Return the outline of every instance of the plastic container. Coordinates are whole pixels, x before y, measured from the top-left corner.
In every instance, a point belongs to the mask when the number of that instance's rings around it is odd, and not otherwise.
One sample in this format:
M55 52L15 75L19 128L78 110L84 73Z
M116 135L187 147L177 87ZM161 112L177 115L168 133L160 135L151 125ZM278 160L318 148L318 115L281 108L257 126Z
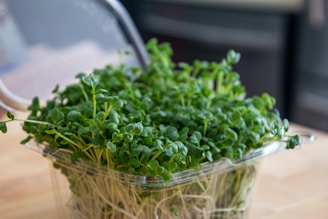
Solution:
M53 165L51 169L53 176L53 181L56 186L55 192L57 195L60 212L65 212L61 218L108 218L115 219L140 218L169 219L173 218L198 219L247 219L249 211L260 159L266 156L285 150L285 144L281 142L274 142L262 148L253 151L239 161L232 161L228 159L223 159L217 162L202 164L199 169L192 169L172 174L171 181L165 181L160 178L134 175L122 173L81 161L72 164L69 152L64 150L52 151L42 145L29 145L30 148L38 151L48 158ZM311 135L307 133L306 140L311 139Z

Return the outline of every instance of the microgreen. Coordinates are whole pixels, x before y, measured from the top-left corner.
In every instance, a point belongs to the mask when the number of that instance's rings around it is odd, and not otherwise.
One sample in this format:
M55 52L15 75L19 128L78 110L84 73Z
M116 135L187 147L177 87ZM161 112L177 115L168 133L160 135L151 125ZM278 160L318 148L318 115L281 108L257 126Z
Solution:
M36 142L46 144L52 149L64 148L72 151L72 160L85 159L116 170L142 175L162 176L166 180L170 180L170 173L197 167L204 162L213 162L225 157L232 159L239 159L252 150L274 141L285 141L288 149L300 144L299 136L287 136L289 125L287 120L281 118L275 107L275 99L267 93L258 96L248 97L237 73L233 71L233 65L238 63L241 55L234 51L229 51L226 58L217 63L197 60L192 63L174 63L171 58L172 50L168 44L159 44L153 38L147 45L151 62L145 70L139 66L128 67L122 64L118 67L110 66L95 70L90 74L81 73L77 75L78 82L61 90L58 86L53 90L54 97L41 107L38 97L34 98L29 108L30 114L26 120L16 119L12 113L7 114L8 120L0 122L0 131L7 133L6 123L13 121L24 121L23 128L29 135L22 143L26 142L33 138Z

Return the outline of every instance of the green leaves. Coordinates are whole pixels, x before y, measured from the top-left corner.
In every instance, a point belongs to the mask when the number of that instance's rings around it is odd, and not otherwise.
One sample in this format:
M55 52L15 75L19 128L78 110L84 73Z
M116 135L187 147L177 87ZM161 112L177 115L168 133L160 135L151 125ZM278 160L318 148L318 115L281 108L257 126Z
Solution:
M106 144L106 147L113 153L115 153L117 148L115 144L114 144L110 141L109 140Z
M31 115L36 115L39 110L40 110L40 106L39 99L38 97L34 97L32 100L32 102L28 108L29 111L30 109ZM58 86L57 86L55 90L58 89Z
M81 77L82 81L82 82L91 87L94 87L98 85L99 81L99 80L95 74L91 74L89 75L84 75Z
M65 119L65 115L63 111L57 107L49 111L48 118L51 122L57 124L55 123L59 123L61 122Z
M28 136L19 143L24 144L25 144L29 142L29 141L33 139L33 137L29 135L30 136Z
M166 179L166 181L170 179L170 175L166 168L165 168L159 164L160 163L156 160L151 160L148 165L148 172L152 175L158 176L158 175L162 176L165 181Z
M301 144L301 140L299 135L293 135L295 136L290 136L287 141L287 145L286 148L288 149L292 149Z
M139 123L131 123L125 126L125 129L127 133L135 135L140 135L143 131L143 127L142 123L138 122Z
M69 121L80 121L82 114L81 116L81 112L75 110L71 110L73 111L68 112L66 116L66 119Z
M14 120L15 118L15 117L11 112L7 112L7 116L10 120Z
M167 126L166 132L169 139L173 141L177 140L179 137L178 129L176 127L170 126L168 128Z
M227 62L230 64L237 64L239 61L241 56L240 53L238 53L233 50L229 50L227 54Z
M8 130L7 127L6 123L12 121L16 120L15 119L15 117L11 112L7 112L7 118L10 120L4 121L0 121L0 131L3 133L7 133Z
M7 133L8 129L7 131L7 126L5 122L0 122L0 129L2 133Z
M289 126L288 121L281 118L275 107L275 99L267 93L261 95L246 98L246 93L238 73L233 71L233 65L239 62L240 54L232 50L219 62L212 62L196 60L192 63L174 63L171 59L173 52L169 44L158 44L157 39L151 39L147 45L151 62L147 68L108 65L102 69L96 69L91 74L79 73L76 77L79 81L61 90L56 86L53 92L54 97L41 107L38 98L34 98L29 108L30 114L24 122L23 128L29 136L21 142L25 143L32 138L39 143L48 144L51 149L63 148L72 152L71 158L74 163L79 159L85 159L100 165L105 165L109 168L134 174L162 177L168 181L172 172L198 167L202 162L214 162L222 158L240 159L248 152L273 141L285 141L288 149L300 144L299 136L286 136ZM7 113L8 120L0 122L0 129L3 133L7 132L7 122L17 121L13 114Z

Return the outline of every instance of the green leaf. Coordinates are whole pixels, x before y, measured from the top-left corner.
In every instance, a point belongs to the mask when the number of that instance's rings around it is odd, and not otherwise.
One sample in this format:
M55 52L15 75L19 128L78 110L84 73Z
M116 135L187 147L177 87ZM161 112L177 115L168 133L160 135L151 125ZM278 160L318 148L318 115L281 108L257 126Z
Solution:
M286 148L288 149L292 149L301 144L301 139L299 135L293 135L295 136L291 136L288 138Z
M256 143L260 141L260 135L258 133L254 132L248 132L248 139L249 139L254 143Z
M94 87L97 85L98 85L99 81L99 80L96 76L95 74L91 74L89 75L83 75L82 78L81 78L84 83L89 86Z
M283 122L284 131L287 132L289 129L289 121L286 119L284 119Z
M131 168L136 168L140 166L140 163L138 159L137 158L133 158L128 161L128 165L131 167L129 168L133 167Z
M128 133L136 135L140 135L143 131L143 126L141 122L137 122L139 123L131 123L126 126L125 125L125 129L127 132Z
M172 157L174 155L174 151L172 147L169 147L165 149L165 152L168 157Z
M58 108L53 108L55 109L51 110L50 115L49 115L53 123L56 124L62 121L63 119L64 121L65 116L64 112L63 112Z
M116 145L114 144L110 141L109 140L106 144L106 147L113 153L115 153L117 149Z
M97 113L94 119L97 124L99 124L100 123L101 125L105 116L105 112L104 111L101 111L97 112Z
M34 97L32 100L32 102L30 106L29 104L28 110L32 111L31 112L31 115L37 115L35 114L39 111L37 110L40 110L39 98L38 97Z
M52 91L53 94L55 94L59 92L59 86L58 83Z
M153 105L153 100L152 102L151 98L147 97L145 97L142 99L141 106L144 110L150 110Z
M164 150L164 142L163 141L159 139L155 139L154 143L153 143L155 148L156 148L162 151Z
M237 64L239 62L240 58L240 53L238 53L233 50L229 50L227 54L227 62L230 64Z
M119 133L120 133L120 129L119 131L118 126L116 123L106 120L108 121L105 121L104 126L103 124L104 129L108 129L111 133L116 133L114 132Z
M130 133L124 133L123 136L124 140L128 142L130 142L134 139L134 135Z
M230 128L226 128L225 130L224 128L224 132L226 136L226 140L227 139L231 142L236 142L238 139L238 135L234 130Z
M2 133L7 133L8 129L7 130L7 126L5 122L0 122L0 129Z
M121 142L124 138L123 139L123 134L117 133L116 132L112 134L112 141L116 143Z
M205 156L209 162L213 162L212 152L210 151L205 151L204 154L205 152Z
M238 148L234 150L233 154L233 158L239 160L237 159L241 159L243 154L243 152L241 148Z
M199 145L200 141L202 137L202 134L200 132L196 131L194 131L191 136L190 135L189 141L194 144Z
M14 120L15 118L15 117L12 113L8 111L7 113L7 117L11 120Z
M207 145L203 145L198 148L199 149L203 151L209 150L211 148Z
M154 169L155 175L162 175L163 171L164 173L165 168L159 164L160 163L156 160L152 160L149 162L149 166L153 171Z
M116 100L112 102L113 106L115 109L119 109L123 107L124 105L124 104L123 100L119 99Z
M275 98L271 96L267 93L263 93L261 96L261 99L264 101L266 108L270 109L274 109L272 108L274 107L276 102Z
M33 140L33 137L29 135L30 136L28 136L20 142L20 143L24 145L24 144L28 143L32 138Z
M178 139L179 138L179 134L177 128L172 126L168 126L170 127L167 127L166 132L170 140L174 141Z
M109 120L114 123L117 124L119 124L120 120L120 116L117 111L116 112L113 108L109 113Z
M189 128L188 127L184 127L184 129L183 127L179 133L179 140L187 140L188 138L189 132Z
M71 111L68 113L67 113L66 117L68 121L80 121L81 116L81 112L73 110Z

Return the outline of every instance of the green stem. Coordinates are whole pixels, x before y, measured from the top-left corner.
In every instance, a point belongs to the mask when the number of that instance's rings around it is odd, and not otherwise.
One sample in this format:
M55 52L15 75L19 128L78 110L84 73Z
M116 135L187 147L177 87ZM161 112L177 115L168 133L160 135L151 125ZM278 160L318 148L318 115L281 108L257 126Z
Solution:
M105 104L105 113L103 119L105 121L109 114L112 108L112 105L108 103L106 101ZM109 104L109 106L107 105Z
M184 107L185 106L185 102L184 97L185 96L181 95L180 96L181 105Z
M87 102L89 99L85 90L83 86L83 85L78 86L80 87L84 97Z
M67 137L62 134L56 130L54 130L56 135L65 140L71 144L75 146L86 154L91 160L93 159L91 155L85 151L84 150L81 146Z
M149 162L156 159L158 156L162 154L162 151L158 151L149 161Z
M217 77L217 88L216 86L217 93L222 94L223 92L223 79L224 79L223 75L223 71L221 69L221 71L217 69L216 71Z
M97 105L96 100L96 88L93 84L92 88L92 92L93 104L93 117L95 120L96 114L96 109Z
M35 120L30 120L26 119L28 120L20 119L16 119L12 120L8 120L4 122L7 122L16 121L30 123L38 124L43 125L55 126L54 124L47 122Z
M208 120L205 120L203 130L203 136L206 136L206 133L208 124Z

